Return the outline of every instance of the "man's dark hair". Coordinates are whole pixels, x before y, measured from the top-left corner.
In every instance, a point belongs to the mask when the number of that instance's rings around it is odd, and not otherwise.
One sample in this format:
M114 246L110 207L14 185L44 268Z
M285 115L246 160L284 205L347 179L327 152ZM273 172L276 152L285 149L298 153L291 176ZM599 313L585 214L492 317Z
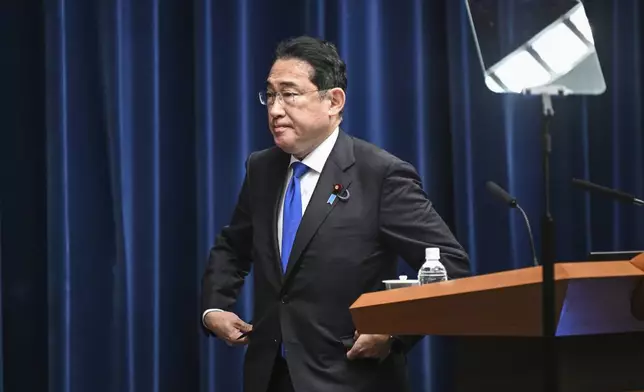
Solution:
M340 88L346 91L347 87L346 65L340 57L336 48L333 44L327 41L307 36L301 36L280 42L276 50L275 57L275 61L282 59L296 59L304 61L310 64L314 71L310 78L311 82L320 90L324 90L334 88Z

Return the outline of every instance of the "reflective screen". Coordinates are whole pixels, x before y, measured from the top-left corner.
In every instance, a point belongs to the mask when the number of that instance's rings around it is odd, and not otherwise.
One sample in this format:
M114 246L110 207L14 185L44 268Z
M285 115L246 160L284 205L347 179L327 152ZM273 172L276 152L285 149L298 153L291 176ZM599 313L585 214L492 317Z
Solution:
M523 44L531 39L542 30L578 4L578 0L468 0L470 16L475 28L479 48L485 68L488 69Z

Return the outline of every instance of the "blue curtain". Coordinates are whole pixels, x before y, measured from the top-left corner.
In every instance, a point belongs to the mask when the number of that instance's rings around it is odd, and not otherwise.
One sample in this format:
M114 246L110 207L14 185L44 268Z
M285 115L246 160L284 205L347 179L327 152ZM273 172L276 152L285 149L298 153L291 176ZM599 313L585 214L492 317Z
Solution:
M334 40L348 65L348 101L343 129L391 151L417 166L429 196L469 252L476 275L531 265L531 255L521 217L498 203L485 191L484 182L494 179L516 196L531 218L539 247L538 221L543 211L541 172L541 104L538 98L496 95L486 90L462 1L384 0L319 1L207 0L47 0L41 2L24 0L2 10L1 36L7 44L3 51L1 136L2 319L3 385L8 391L240 391L243 352L200 334L199 281L213 237L231 216L248 153L271 145L265 110L256 99L269 69L274 46L282 39L304 33ZM569 182L575 176L644 196L644 125L642 119L642 6L638 0L623 0L588 4L608 89L603 96L556 99L553 132L553 213L557 226L558 260L583 260L590 250L644 249L644 217L641 211L575 190ZM416 391L449 391L450 370L459 364L444 340L426 337L410 354L410 374ZM250 319L252 286L246 284L237 309L242 318ZM400 273L412 273L404 264Z

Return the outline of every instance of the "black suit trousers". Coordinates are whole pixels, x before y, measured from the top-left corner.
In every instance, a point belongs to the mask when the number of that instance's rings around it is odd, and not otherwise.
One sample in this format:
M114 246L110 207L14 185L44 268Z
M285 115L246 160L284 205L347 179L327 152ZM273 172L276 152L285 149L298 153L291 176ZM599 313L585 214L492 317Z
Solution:
M285 359L279 354L278 354L275 359L269 385L267 392L294 392L294 390L290 376L287 363Z

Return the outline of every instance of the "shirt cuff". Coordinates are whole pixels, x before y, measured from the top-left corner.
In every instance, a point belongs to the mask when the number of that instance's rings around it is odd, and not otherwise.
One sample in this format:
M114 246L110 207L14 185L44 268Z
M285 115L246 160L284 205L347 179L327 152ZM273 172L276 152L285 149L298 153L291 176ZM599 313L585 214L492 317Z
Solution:
M211 308L213 309L208 309L203 312L202 317L202 323L207 329L207 327L205 323L205 317L208 313L213 312L223 312L223 310L221 309L215 308Z

